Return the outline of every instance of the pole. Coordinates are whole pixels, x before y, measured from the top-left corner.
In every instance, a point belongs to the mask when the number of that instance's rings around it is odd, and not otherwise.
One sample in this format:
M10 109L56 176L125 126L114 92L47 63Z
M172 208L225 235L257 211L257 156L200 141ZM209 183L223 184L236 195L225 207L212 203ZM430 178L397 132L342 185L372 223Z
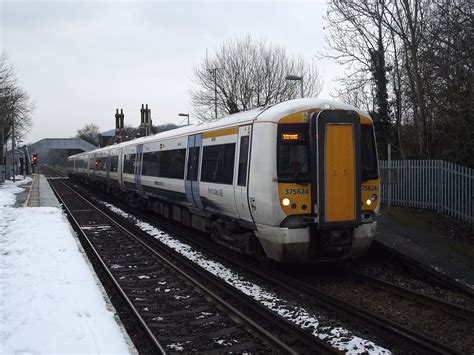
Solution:
M13 182L15 182L15 172L16 174L15 167L15 143L14 139L15 133L15 129L14 118L12 114L12 166L13 178Z
M213 69L214 79L215 88L214 86L215 95L215 119L217 119L217 69Z
M304 96L303 85L303 77L301 77L300 84L301 94L301 98L305 97Z

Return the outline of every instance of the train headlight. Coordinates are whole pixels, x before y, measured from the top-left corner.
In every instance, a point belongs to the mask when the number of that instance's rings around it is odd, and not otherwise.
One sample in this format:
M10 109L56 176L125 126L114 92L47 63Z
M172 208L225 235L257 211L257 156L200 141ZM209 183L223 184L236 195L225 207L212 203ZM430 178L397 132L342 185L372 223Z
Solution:
M369 199L372 200L373 202L377 201L377 197L378 198L377 194L372 194L371 198Z
M289 206L290 204L291 203L289 198L284 198L282 201L282 205L285 206Z
M372 200L370 199L369 198L366 202L366 203L369 207L372 203Z

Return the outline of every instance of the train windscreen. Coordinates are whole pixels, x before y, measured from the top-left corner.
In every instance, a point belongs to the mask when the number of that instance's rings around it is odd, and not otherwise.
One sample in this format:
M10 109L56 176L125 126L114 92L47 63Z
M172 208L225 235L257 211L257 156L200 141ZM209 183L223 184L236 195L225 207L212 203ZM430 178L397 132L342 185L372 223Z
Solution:
M361 125L361 176L362 182L378 178L378 164L377 159L375 142L373 130L373 126L369 125Z
M289 124L287 125L280 125L278 131L278 162L277 166L278 174L278 181L286 183L309 183L309 169L308 158L309 154L308 137L308 124Z

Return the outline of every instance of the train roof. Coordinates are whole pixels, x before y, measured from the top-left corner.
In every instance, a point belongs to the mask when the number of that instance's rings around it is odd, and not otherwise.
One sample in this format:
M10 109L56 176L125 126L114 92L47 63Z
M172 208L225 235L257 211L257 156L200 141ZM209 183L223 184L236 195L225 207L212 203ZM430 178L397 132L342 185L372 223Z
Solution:
M278 122L281 118L294 113L312 109L330 109L353 110L370 119L370 115L360 110L353 106L332 100L327 99L305 98L286 101L272 105L249 110L230 115L216 120L216 119L174 129L158 133L150 136L138 138L133 140L77 154L70 157L69 158L96 153L104 152L113 149L117 149L131 145L141 144L154 141L157 139L162 139L171 138L196 134L216 129L221 128L259 121Z

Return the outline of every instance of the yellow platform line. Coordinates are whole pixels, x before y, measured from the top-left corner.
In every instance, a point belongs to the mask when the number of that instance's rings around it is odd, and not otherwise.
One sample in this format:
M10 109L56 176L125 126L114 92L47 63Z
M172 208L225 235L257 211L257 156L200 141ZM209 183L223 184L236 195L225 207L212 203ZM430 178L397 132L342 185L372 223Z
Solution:
M33 174L33 180L27 196L27 198L24 204L23 203L23 207L27 207L28 204L31 196L32 189L33 189L36 178L36 174Z

